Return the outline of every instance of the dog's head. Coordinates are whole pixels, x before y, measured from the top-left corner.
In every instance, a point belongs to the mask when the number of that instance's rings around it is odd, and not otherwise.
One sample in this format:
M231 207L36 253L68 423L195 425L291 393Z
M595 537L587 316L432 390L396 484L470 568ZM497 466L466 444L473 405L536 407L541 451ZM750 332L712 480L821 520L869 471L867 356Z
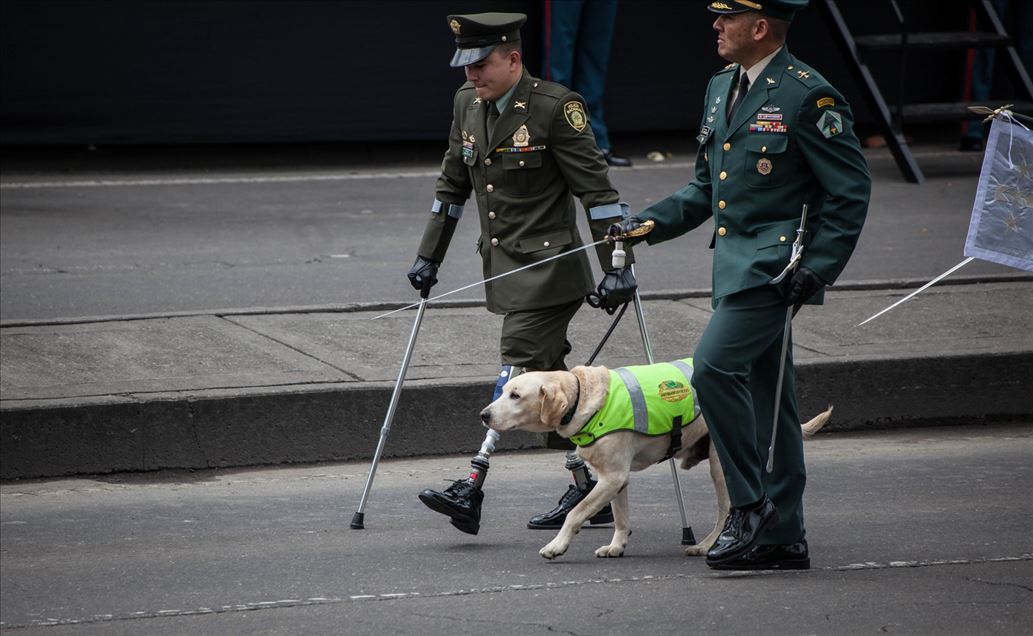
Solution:
M481 411L481 419L488 427L501 432L518 429L533 432L546 432L558 429L564 415L576 399L577 381L571 373L564 371L527 372L517 376L505 384L499 397Z

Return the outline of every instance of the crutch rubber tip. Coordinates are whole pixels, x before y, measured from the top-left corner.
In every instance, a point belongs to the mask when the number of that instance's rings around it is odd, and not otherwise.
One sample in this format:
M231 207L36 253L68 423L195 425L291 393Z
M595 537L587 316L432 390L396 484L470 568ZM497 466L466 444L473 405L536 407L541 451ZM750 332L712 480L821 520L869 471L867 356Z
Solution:
M698 544L697 543L693 533L691 526L682 528L682 537L681 544L689 546Z
M350 529L364 529L364 513L356 512L354 514L350 524Z

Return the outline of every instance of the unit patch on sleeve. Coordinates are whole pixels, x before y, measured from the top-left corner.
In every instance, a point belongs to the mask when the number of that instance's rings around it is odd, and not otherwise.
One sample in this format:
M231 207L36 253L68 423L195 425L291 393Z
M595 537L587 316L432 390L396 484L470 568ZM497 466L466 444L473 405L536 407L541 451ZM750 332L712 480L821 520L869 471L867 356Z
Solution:
M825 138L830 138L839 134L843 131L842 120L841 116L836 111L825 111L819 120L816 125Z
M580 102L574 101L566 103L563 108L565 118L572 128L581 133L587 125L587 118Z

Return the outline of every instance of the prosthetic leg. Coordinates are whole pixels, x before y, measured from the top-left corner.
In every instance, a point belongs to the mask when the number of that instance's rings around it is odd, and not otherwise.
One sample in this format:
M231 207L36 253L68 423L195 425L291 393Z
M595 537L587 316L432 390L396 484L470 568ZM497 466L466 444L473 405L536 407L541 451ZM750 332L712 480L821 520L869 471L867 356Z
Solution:
M567 451L565 468L571 471L574 481L560 499L556 507L548 512L532 517L527 524L528 529L559 529L563 524L568 513L576 506L589 494L596 483L591 477L588 467L582 459L576 455L576 451ZM595 515L589 519L589 524L594 525L612 523L614 519L611 506L607 504Z
M427 489L419 494L419 499L432 510L450 517L451 524L462 532L475 535L479 532L480 515L483 498L482 486L490 465L490 456L495 451L496 443L500 438L500 434L489 428L478 452L471 461L471 472L468 478L457 480L443 491ZM524 372L524 368L504 365L501 370L494 390L492 402L501 395L503 386L512 378Z

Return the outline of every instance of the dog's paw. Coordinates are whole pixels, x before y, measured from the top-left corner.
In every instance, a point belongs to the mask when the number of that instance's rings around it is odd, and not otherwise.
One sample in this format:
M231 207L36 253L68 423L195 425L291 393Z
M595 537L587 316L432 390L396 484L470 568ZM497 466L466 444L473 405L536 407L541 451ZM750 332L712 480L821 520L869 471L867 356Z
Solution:
M716 538L710 538L709 536L696 545L685 548L684 552L686 556L705 556L712 546Z
M624 553L624 545L614 545L608 544L603 546L602 546L595 551L595 555L600 558L613 558L622 557Z
M562 542L554 540L542 548L539 553L543 558L551 560L565 553L568 546Z
M684 552L686 556L693 557L705 556L709 549L709 546L697 545L693 545L685 548Z

